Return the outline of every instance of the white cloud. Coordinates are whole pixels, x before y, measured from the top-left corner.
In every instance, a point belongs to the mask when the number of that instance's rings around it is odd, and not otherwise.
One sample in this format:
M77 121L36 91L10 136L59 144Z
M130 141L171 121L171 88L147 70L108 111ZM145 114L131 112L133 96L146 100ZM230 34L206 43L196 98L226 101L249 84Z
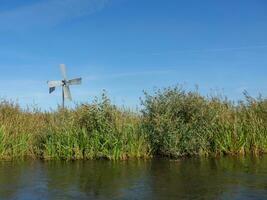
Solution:
M11 10L0 12L0 26L3 29L9 29L13 30L33 28L39 28L56 25L67 20L91 14L101 10L106 6L109 0L48 0L46 1L44 0L37 3L25 6L21 6Z
M172 74L176 72L176 70L171 70L165 69L167 70L154 70L130 72L112 73L108 74L94 75L88 76L83 79L87 80L91 80L89 81L96 80L110 79L125 78L133 77L146 76L157 75Z
M231 52L240 51L249 50L254 51L258 49L260 50L265 49L267 48L267 45L265 44L261 44L263 45L258 45L244 46L234 47L216 48L212 48L204 49L206 48L200 49L186 49L170 51L160 52L151 52L150 54L154 56L158 56L164 54L168 54L193 53L208 53L225 52Z

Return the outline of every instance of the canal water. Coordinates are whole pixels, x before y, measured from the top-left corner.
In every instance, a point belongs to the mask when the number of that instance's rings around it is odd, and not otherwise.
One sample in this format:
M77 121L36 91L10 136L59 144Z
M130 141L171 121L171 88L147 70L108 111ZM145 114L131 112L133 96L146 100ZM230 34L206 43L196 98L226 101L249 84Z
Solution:
M158 159L147 161L135 161L137 160L115 162L107 161L77 161L73 162L51 161L0 161L0 199L23 199L27 200L50 199L144 199L214 199L267 199L267 156L263 157L251 157L237 158L229 157L217 159L187 159L172 161L162 159Z

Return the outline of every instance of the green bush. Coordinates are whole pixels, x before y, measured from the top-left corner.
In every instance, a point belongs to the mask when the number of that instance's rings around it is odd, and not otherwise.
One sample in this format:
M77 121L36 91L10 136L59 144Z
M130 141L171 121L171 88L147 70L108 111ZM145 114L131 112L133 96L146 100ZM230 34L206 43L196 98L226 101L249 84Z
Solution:
M267 101L261 98L253 99L246 94L246 102L239 102L236 104L225 99L219 98L206 98L202 96L197 92L187 92L182 88L177 86L172 88L167 88L155 91L152 96L145 92L145 97L142 101L143 108L142 112L144 117L143 124L149 139L153 154L173 157L199 155L241 154L252 152L257 153L266 151L266 145L267 139L266 135L267 115Z

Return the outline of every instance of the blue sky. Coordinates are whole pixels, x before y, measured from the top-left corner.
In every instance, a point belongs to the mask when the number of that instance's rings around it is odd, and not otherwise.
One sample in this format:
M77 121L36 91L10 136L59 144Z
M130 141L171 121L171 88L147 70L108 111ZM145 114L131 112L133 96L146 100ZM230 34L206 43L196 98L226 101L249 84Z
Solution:
M155 87L159 88L182 83L186 88L191 89L197 84L202 95L222 93L234 100L241 99L243 90L247 90L251 95L256 96L260 93L267 97L267 0L167 0L30 0L26 1L12 0L2 0L0 8L0 96L18 101L23 106L36 104L45 109L54 108L61 102L60 90L49 96L46 81L61 78L59 63L65 63L68 69L68 76L72 78L82 76L84 85L71 88L75 102L91 101L93 97L99 95L103 89L107 90L112 101L117 104L133 107L139 105L139 98L142 94L142 90L150 91Z

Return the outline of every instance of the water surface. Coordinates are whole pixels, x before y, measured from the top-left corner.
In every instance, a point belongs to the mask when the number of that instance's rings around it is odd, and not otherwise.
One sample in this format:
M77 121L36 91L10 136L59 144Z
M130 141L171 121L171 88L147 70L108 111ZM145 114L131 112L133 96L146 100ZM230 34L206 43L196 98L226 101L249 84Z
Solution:
M27 200L48 199L267 199L267 156L257 158L253 157L239 158L240 159L230 157L218 159L186 159L178 161L171 161L162 159L147 161L123 161L119 162L103 161L77 161L73 162L51 161L47 162L41 161L0 161L0 199L23 199Z

